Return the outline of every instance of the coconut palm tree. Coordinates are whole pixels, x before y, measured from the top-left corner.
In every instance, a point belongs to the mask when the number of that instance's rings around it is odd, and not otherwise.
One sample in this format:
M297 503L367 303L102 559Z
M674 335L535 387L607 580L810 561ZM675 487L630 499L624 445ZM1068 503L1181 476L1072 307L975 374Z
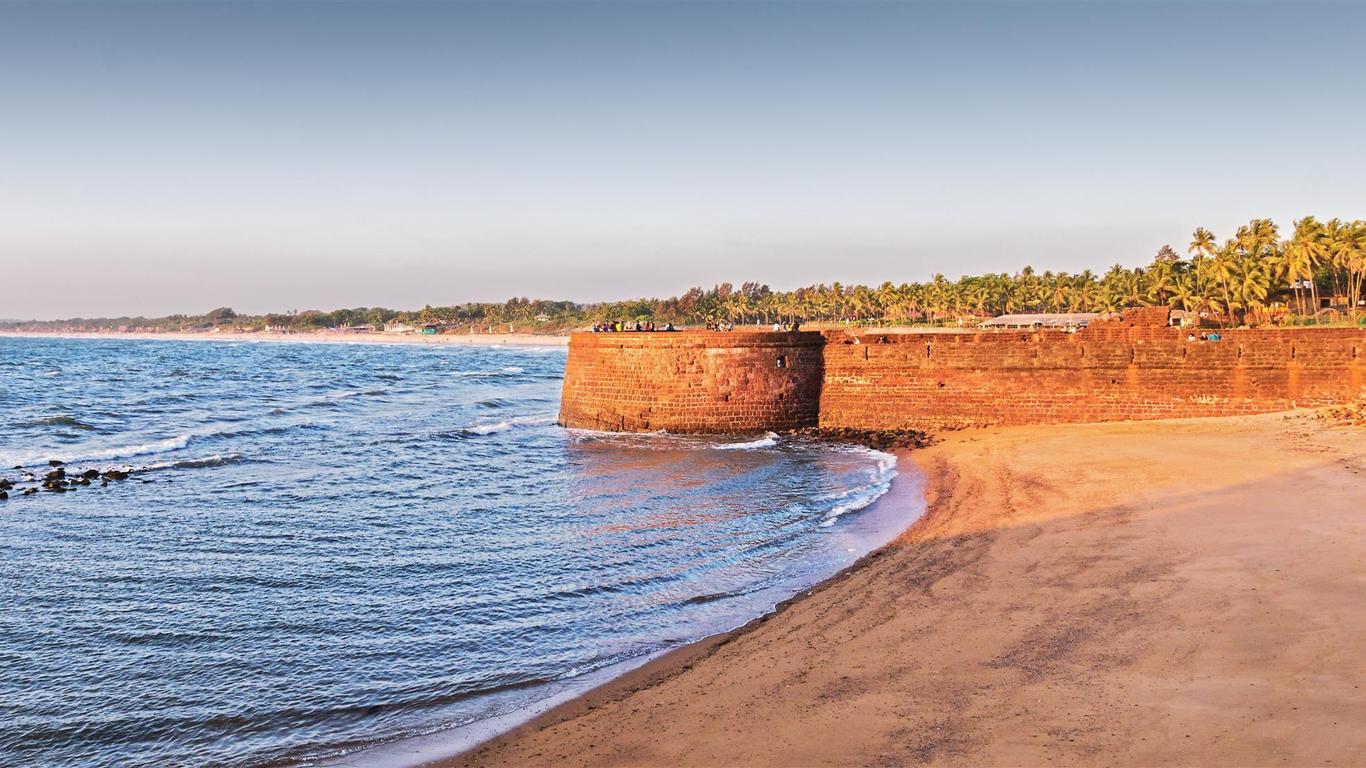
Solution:
M1296 296L1300 314L1306 314L1303 299L1305 285L1307 281L1311 297L1311 305L1316 312L1319 304L1315 276L1317 266L1329 259L1328 250L1324 243L1324 227L1311 215L1294 222L1294 234L1283 246L1287 276L1291 283Z
M1333 218L1324 227L1324 241L1329 258L1336 272L1340 272L1345 279L1345 291L1353 324L1356 321L1362 294L1362 283L1366 276L1366 225L1361 221L1345 223Z

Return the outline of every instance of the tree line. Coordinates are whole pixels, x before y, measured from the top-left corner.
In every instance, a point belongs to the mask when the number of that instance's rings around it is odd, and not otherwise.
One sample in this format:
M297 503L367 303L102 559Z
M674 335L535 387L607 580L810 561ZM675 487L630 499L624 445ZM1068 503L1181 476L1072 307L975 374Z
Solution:
M1284 235L1270 219L1254 219L1222 241L1206 228L1197 228L1183 253L1164 245L1146 267L1127 268L1117 263L1100 275L1088 270L1073 274L1024 268L1016 274L994 273L961 277L954 282L937 273L929 281L875 286L820 284L779 292L757 282L691 288L679 296L590 304L516 297L500 303L470 303L405 311L378 308L359 308L244 316L223 307L201 315L176 315L160 318L103 318L19 324L25 327L138 328L189 330L223 327L303 331L366 326L376 329L395 324L488 332L568 329L605 321L650 320L681 325L711 322L766 323L796 320L890 325L963 323L996 315L1029 312L1114 312L1130 307L1158 305L1202 313L1230 324L1315 323L1346 316L1354 323L1366 320L1362 297L1366 273L1366 222L1302 218Z

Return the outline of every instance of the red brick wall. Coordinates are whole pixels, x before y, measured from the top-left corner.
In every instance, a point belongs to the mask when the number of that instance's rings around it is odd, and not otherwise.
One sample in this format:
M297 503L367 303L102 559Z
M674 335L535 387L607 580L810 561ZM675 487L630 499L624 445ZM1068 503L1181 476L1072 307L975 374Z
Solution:
M1342 402L1365 393L1366 333L1350 329L1252 330L1223 332L1221 341L1186 341L1189 330L1103 322L1077 334L1038 332L964 334L914 334L862 337L857 345L849 335L829 334L821 399L820 426L834 427L939 429L971 426L1130 420L1247 414Z
M1351 329L1227 330L1219 342L1186 341L1188 330L1115 321L1097 324L1079 333L1031 332L964 334L870 334L857 339L843 333L665 333L577 334L571 339L560 421L568 426L622 431L747 432L818 425L825 427L944 429L967 426L1147 419L1257 413L1344 402L1366 393L1366 332ZM787 356L788 368L776 368L778 355Z
M621 431L648 431L736 433L803 428L816 425L821 385L823 336L818 333L627 332L623 333L578 333L571 336L559 422L569 427ZM785 368L777 367L778 356L785 357Z

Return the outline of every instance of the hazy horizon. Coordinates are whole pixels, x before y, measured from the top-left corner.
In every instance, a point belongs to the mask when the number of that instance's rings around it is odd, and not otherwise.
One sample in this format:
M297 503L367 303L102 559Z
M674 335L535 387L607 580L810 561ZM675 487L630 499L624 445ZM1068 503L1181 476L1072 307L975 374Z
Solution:
M1223 238L1249 219L1366 216L1366 147L1359 139L1366 65L1354 36L1366 19L1364 5L418 4L0 4L0 266L7 277L0 318L31 319L196 313L227 305L242 313L365 306L405 309L525 296L586 302L676 294L691 286L754 280L782 290L820 282L876 284L1021 269L1076 271L1145 263L1165 243L1184 253L1192 229L1204 225Z

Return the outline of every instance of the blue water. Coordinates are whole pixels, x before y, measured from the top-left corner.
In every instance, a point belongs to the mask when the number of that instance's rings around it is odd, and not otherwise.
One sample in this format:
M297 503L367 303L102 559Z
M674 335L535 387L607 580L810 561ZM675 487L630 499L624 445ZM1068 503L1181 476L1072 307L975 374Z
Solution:
M303 763L399 738L440 731L519 708L594 671L735 626L849 562L889 534L858 511L886 489L893 470L886 454L772 435L727 439L580 433L555 426L565 354L561 349L0 338L0 478L24 479L16 464L46 472L49 458L67 461L70 469L126 467L135 471L126 481L0 500L0 764L7 766L246 766Z

